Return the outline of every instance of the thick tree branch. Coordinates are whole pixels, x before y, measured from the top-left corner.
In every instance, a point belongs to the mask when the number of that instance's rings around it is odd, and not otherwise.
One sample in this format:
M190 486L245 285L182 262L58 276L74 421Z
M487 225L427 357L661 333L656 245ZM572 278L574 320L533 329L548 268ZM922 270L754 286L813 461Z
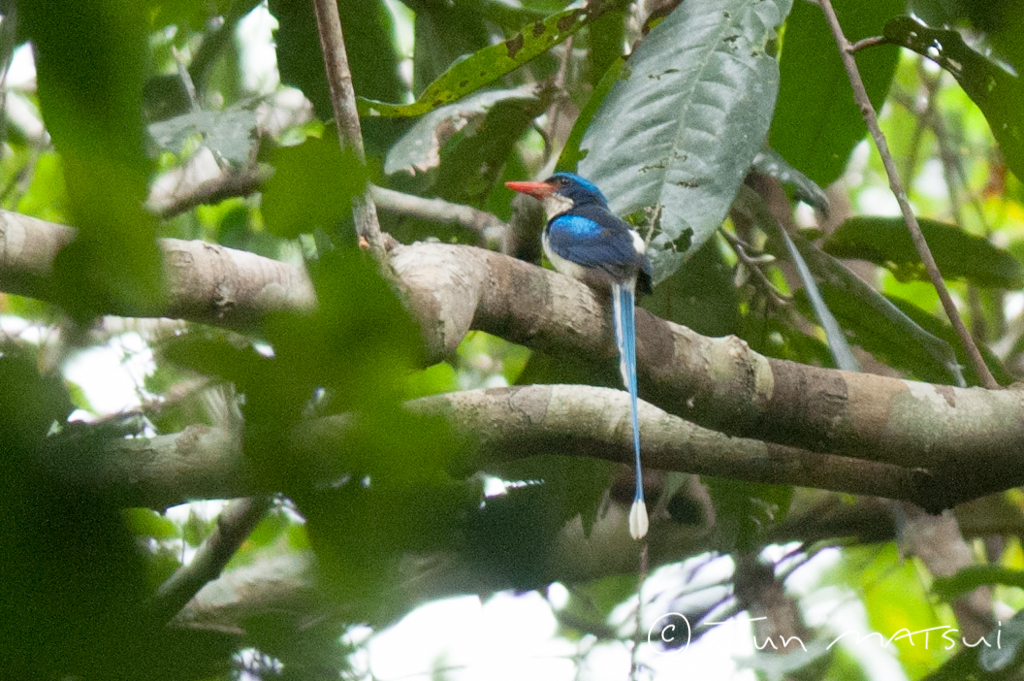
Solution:
M640 397L670 413L725 434L818 452L926 470L937 480L932 506L945 506L1024 483L1024 393L1019 390L964 389L814 367L763 357L734 337L709 339L640 310L637 315ZM580 283L513 258L471 247L430 243L394 247L391 262L407 293L406 301L421 327L430 364L453 352L468 331L478 329L556 356L614 364L616 353L605 298ZM302 270L251 254L201 243L164 241L170 294L165 308L150 313L237 328L253 328L263 314L278 309L311 309L315 297ZM72 237L70 229L0 211L0 290L52 300L49 265L60 245ZM130 310L108 310L114 314L140 314Z
M274 312L312 310L316 301L311 282L303 269L247 252L198 241L166 239L160 241L164 256L167 295L157 310L109 310L112 315L170 317L240 330L255 329L263 317ZM47 300L54 300L56 285L52 278L52 265L58 251L73 240L75 231L71 228L0 210L0 291Z
M952 486L937 503L948 504L1024 483L1024 420L1021 416L1024 396L1019 390L991 391L975 388L966 389L814 367L760 356L735 337L709 339L640 310L637 314L638 371L641 397L673 414L723 433L822 452L928 470ZM477 249L434 243L395 248L391 261L401 279L410 287L413 312L420 320L428 348L436 359L454 350L467 330L481 330L556 356L613 363L615 354L610 318L600 294L561 275Z
M290 621L297 630L309 625L310 619L328 616L325 600L317 589L312 555L299 553L278 556L226 572L221 578L207 585L181 612L174 623L184 626L243 634L246 623L269 611ZM814 495L815 503L807 505L799 494L786 520L769 531L769 541L813 543L823 541L833 544L842 543L842 538L861 543L890 541L896 537L895 504L865 497L852 504L836 495ZM559 539L555 559L542 579L573 584L613 574L636 574L636 548L624 537L615 545L602 534L608 526L625 521L617 517L595 526L588 541L583 541L580 527L570 527ZM480 571L459 562L456 556L437 556L429 560L407 561L395 597L414 603L456 594L485 592L515 586L495 575L481 576ZM1024 534L1024 520L1019 507L1004 501L1005 511L968 506L956 511L965 537L986 536L994 532L1009 535ZM678 560L694 542L702 543L702 550L707 550L706 528L702 528L690 539L680 538L666 546L666 542L651 542L652 566ZM991 525L994 515L1003 518L998 526Z
M520 458L545 454L596 457L629 465L633 457L631 433L623 415L628 413L628 397L622 391L586 386L536 385L502 389L474 390L422 398L408 403L408 408L423 415L444 416L472 447L459 455L459 467L480 470ZM725 435L695 425L642 402L640 413L645 461L653 468L768 483L795 485L866 495L911 500L926 504L933 487L928 474L891 465L822 454ZM240 442L222 429L193 425L180 433L155 437L110 440L102 457L88 462L88 470L67 472L76 479L88 481L127 504L163 508L191 498L219 498L274 491L252 487L253 481L245 473ZM312 461L328 482L345 473L343 457L351 421L343 417L328 417L308 422L291 438L294 460Z

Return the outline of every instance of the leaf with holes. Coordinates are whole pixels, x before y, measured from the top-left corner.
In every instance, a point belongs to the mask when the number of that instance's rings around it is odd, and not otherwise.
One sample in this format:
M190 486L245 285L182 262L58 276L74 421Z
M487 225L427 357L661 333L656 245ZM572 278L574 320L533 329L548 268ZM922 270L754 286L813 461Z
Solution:
M963 278L978 286L1011 289L1018 289L1024 285L1024 266L1009 253L997 247L982 237L971 235L953 225L919 217L921 230L945 279ZM862 259L888 267L901 279L929 280L902 218L858 216L847 220L825 241L824 250L837 257Z
M621 3L608 2L562 12L525 27L514 37L501 43L483 48L467 58L455 64L428 86L414 103L405 105L392 104L359 98L358 107L361 116L401 117L417 116L455 101L485 86L525 64L570 36L584 26Z
M649 33L624 65L617 80L593 118L580 146L587 154L579 162L579 171L603 189L614 212L627 215L640 209L661 206L660 233L652 242L650 251L656 283L670 275L713 234L723 220L769 128L779 81L778 64L773 54L776 29L790 10L791 0L728 0L718 3L684 2Z

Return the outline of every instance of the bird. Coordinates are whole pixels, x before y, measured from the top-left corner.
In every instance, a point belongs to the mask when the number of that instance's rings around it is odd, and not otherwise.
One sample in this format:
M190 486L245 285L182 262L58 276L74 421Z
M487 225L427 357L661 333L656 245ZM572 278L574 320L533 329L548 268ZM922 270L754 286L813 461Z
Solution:
M597 290L610 291L616 341L620 357L620 371L630 398L633 441L635 454L636 490L629 516L629 532L637 541L646 535L649 524L643 490L638 413L635 326L635 299L637 293L651 293L651 267L644 240L632 226L611 212L606 198L595 184L573 173L558 171L542 182L505 182L507 188L541 200L548 218L542 237L543 251L557 271L582 281Z

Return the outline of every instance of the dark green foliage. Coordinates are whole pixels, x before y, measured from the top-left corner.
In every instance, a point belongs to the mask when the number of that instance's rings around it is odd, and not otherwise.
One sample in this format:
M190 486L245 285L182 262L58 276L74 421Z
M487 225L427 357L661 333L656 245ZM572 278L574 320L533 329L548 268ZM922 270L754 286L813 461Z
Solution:
M785 518L793 493L793 487L770 485L703 476L702 481L709 490L716 514L715 543L721 551L747 553L764 543L768 529Z
M622 215L659 207L659 232L648 246L656 285L678 270L684 259L705 243L720 226L767 132L778 85L778 66L774 52L775 31L790 10L790 0L731 0L723 3L684 3L653 28L630 57L596 110L579 144L581 155L571 154L567 162L578 161L578 170L605 191L612 210Z
M819 8L808 2L795 2L787 23L780 58L779 102L769 133L769 144L792 165L820 186L825 187L837 179L846 167L850 152L866 133L866 127L857 106L834 39ZM847 39L853 41L881 34L886 20L904 11L905 0L837 0L833 3ZM856 56L857 65L873 106L879 109L887 94L896 69L899 52L890 46L863 51Z
M1024 287L1024 268L1016 258L985 239L968 234L955 226L924 218L919 218L920 227L939 268L946 280L966 279L976 286L1012 289ZM902 218L891 218L856 216L845 221L824 243L823 250L837 257L867 260L890 268L900 280L918 279L927 281L928 277Z
M352 87L359 96L398 102L406 92L398 73L399 58L392 40L393 27L390 14L381 0L361 0L357 2L339 2L338 6L344 33L347 54L353 79ZM270 11L280 24L275 36L277 60L282 82L299 88L313 104L316 116L325 122L334 118L312 3L301 0L272 0L269 4ZM401 130L400 126L379 124L363 120L364 143L371 153L383 153Z
M322 138L309 138L299 146L277 148L270 153L275 169L275 175L264 184L263 211L269 233L284 238L292 238L321 229L333 234L342 234L344 239L352 239L351 199L362 192L368 178L367 170L358 160L353 150L341 148L335 135L326 133ZM339 229L339 225L345 225L345 230Z

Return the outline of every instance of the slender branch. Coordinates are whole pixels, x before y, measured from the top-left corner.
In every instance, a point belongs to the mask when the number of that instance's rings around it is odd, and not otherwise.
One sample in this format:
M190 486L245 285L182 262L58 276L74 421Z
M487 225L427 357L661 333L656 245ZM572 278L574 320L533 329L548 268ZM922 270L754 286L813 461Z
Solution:
M875 112L868 96L853 55L853 47L843 33L836 14L830 0L820 0L820 5L836 41L853 90L855 99L878 150L890 182L890 186L898 202L916 248L942 303L943 307L984 387L991 389L999 387L984 361L978 348L966 327L951 297L918 223L901 182L885 137L879 126Z
M867 48L881 45L890 44L887 38L883 36L874 36L862 39L850 46L851 54Z
M268 167L255 166L241 172L224 172L218 176L186 188L183 192L164 195L152 192L147 202L147 209L162 219L167 219L176 216L200 205L216 204L228 198L248 196L258 191L272 173Z
M218 516L216 527L213 532L202 544L189 564L181 567L159 587L151 603L151 614L157 622L165 623L171 620L207 583L217 579L228 562L263 517L272 504L272 497L254 497L234 500Z
M508 225L492 214L472 207L435 198L425 198L372 185L371 194L378 207L384 210L413 216L436 222L448 224L456 224L479 233L486 243L496 242L503 243L508 239Z
M365 164L365 156L359 119L338 9L337 0L313 0L319 35L333 108L340 141L354 150L359 161ZM370 188L368 187L362 195L353 198L352 207L357 232L378 262L385 262L386 250Z

